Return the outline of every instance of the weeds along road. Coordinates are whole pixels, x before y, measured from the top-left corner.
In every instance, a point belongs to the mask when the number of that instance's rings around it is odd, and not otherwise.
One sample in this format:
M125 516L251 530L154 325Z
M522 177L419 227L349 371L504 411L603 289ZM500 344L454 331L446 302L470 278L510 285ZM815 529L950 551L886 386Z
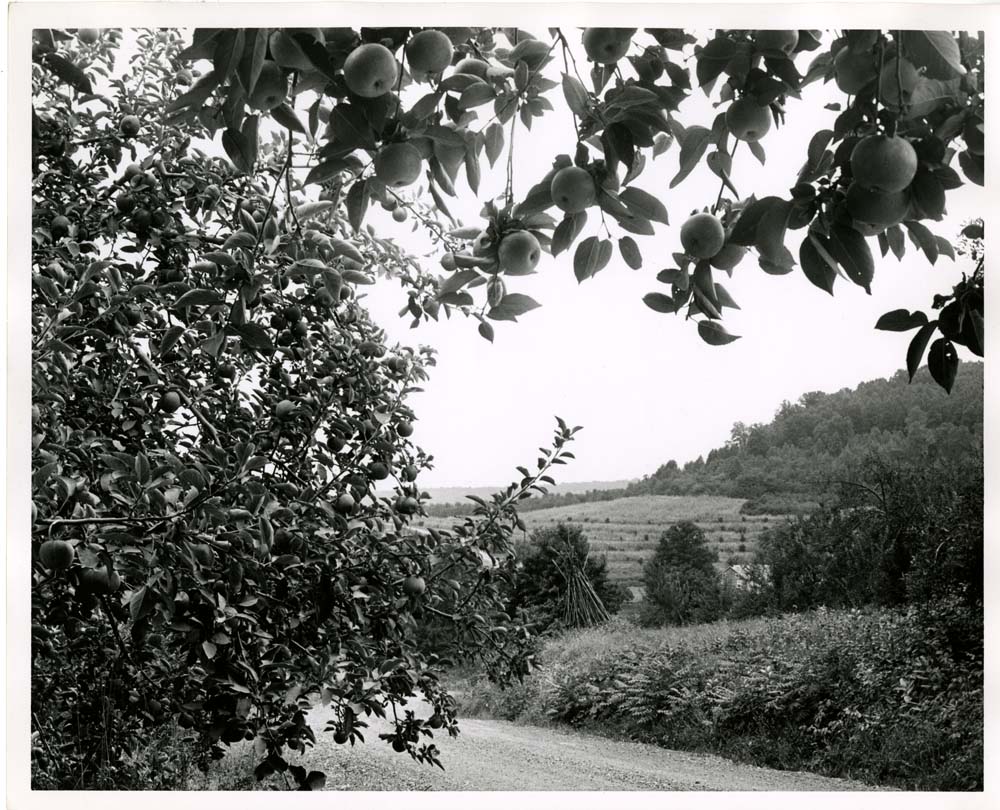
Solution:
M327 790L432 790L450 791L491 790L703 791L827 791L872 790L864 784L799 772L778 771L739 764L718 757L667 750L650 745L614 741L578 732L518 725L503 721L464 719L460 721L461 733L456 739L439 732L433 736L446 771L414 762L408 755L395 753L377 734L388 731L390 724L371 717L371 726L363 731L367 744L354 746L334 744L331 733L323 731L331 712L319 706L308 717L317 737L317 746L307 753L302 764L327 773Z

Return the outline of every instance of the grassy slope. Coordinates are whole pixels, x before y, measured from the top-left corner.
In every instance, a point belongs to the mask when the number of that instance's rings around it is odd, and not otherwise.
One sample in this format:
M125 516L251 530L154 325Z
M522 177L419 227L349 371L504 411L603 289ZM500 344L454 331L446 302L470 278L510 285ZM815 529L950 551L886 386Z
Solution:
M760 533L779 517L764 515L740 515L740 509L745 500L716 496L639 496L606 501L576 504L523 513L523 518L530 531L563 522L582 525L591 545L592 553L606 555L612 580L631 587L640 585L642 564L655 548L660 534L673 524L685 520L694 521L704 530L713 548L718 552L720 565L724 565L731 556L742 562L751 560ZM447 518L426 518L416 523L436 528L448 528L455 520Z
M804 770L881 785L922 790L981 790L983 781L983 654L955 658L950 646L952 622L930 630L914 612L867 609L860 611L825 611L695 626L643 629L619 619L603 627L574 631L547 640L539 658L543 667L520 684L501 691L476 673L454 673L461 713L541 724L556 722L681 750L712 752L750 763L779 769ZM948 607L936 614L945 619Z

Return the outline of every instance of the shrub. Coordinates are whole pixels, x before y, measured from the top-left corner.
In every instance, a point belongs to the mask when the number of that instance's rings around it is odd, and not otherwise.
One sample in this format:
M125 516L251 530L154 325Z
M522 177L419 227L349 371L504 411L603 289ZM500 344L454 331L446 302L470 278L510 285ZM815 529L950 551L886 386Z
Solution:
M656 551L645 563L643 573L646 597L640 617L643 624L684 624L711 621L720 614L721 607L719 583L714 564L718 556L709 546L703 531L695 523L684 521L673 526L661 535Z

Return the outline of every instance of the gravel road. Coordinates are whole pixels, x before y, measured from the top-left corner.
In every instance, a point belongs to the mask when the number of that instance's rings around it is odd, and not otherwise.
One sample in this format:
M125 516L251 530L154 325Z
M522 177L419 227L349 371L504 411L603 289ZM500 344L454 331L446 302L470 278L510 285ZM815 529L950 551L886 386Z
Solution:
M461 734L455 739L442 732L434 736L446 771L414 762L408 755L395 753L388 744L378 739L378 733L390 730L388 723L372 718L365 734L367 745L337 746L324 728L331 712L319 706L308 715L317 736L317 746L308 753L303 764L327 773L327 790L461 791L572 790L616 791L635 790L668 791L828 791L872 790L864 784L801 772L778 771L739 764L718 757L667 750L650 745L615 741L573 731L515 725L504 721L461 719Z

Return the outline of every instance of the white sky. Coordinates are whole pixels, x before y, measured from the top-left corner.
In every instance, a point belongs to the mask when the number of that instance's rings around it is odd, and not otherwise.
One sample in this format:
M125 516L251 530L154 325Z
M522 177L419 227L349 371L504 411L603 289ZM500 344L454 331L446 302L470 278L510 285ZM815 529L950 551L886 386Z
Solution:
M544 255L537 275L508 280L508 290L526 293L544 305L513 324L498 322L493 346L478 336L475 321L459 318L409 329L410 318L396 315L406 298L393 284L378 285L366 299L374 316L394 340L435 346L440 360L425 391L411 402L420 416L415 439L436 458L435 467L420 478L426 486L499 485L509 481L517 464L531 464L537 446L547 443L556 414L583 428L575 444L576 461L560 471L565 481L607 480L641 477L668 460L689 461L727 440L732 422L769 421L782 400L794 400L809 390L833 391L901 369L911 333L876 332L872 326L883 312L900 307L928 309L933 293L948 291L968 265L943 258L933 267L910 245L902 264L891 257L878 261L870 298L861 288L838 278L833 298L811 285L798 268L786 277L767 276L750 255L724 283L743 309L725 313L726 329L743 338L725 347L708 347L682 317L655 313L640 300L647 291L670 291L655 281L656 272L673 264L669 254L679 249L678 227L692 210L713 203L720 183L703 164L673 191L667 188L677 168L677 145L652 162L634 184L661 197L670 212L671 226L656 225L656 236L636 237L646 261L640 271L631 271L618 256L597 277L578 285L572 272L572 249L556 258ZM742 144L734 160L733 180L742 196L788 195L812 132L832 125L837 113L822 109L826 102L845 99L832 83L808 85L801 101L789 100L787 126L772 130L762 143L769 157L763 168ZM557 109L530 133L518 126L514 196L520 198L547 171L555 154L573 152L575 133L559 88L547 94ZM983 190L970 184L949 194L949 215L930 230L954 238L964 220L986 208ZM681 107L679 121L710 126L716 112L699 89ZM415 251L425 250L423 240L376 212L371 221ZM479 207L461 177L458 187L464 203L449 206L468 225L477 224ZM485 174L481 195L503 190L499 170L491 183ZM803 231L791 232L786 243L796 256ZM563 65L559 57L546 69L557 81ZM597 232L599 217L592 215L584 236ZM808 52L796 60L803 73L812 57ZM868 240L878 257L876 239Z

